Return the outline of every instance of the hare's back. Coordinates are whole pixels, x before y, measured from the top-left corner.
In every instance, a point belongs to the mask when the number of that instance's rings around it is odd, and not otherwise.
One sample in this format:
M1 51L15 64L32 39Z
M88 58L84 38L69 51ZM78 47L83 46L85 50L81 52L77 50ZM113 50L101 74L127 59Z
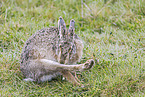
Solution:
M59 36L58 29L59 28L50 27L52 28L45 28L40 30L33 35L29 38L26 44L30 43L30 45L35 45L39 47L40 47L43 46L41 47L48 46L50 44L54 44L58 39L58 34Z
M26 64L30 60L35 59L48 57L46 58L49 59L54 60L52 48L55 46L58 40L58 29L56 28L50 27L52 28L45 28L40 30L31 36L26 42L23 48L21 56L21 64Z

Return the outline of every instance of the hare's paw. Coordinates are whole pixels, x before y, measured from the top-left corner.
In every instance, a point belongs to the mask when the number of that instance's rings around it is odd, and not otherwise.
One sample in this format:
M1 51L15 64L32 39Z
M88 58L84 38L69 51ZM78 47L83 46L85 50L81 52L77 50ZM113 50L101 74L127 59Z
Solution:
M87 60L84 64L84 70L88 70L92 68L92 67L95 63L93 59L89 59L91 60Z

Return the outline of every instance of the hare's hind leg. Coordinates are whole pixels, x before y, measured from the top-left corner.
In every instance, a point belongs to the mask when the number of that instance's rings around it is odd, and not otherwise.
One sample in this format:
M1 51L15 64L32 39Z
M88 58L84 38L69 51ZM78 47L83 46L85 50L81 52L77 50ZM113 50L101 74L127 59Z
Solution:
M70 65L61 64L57 62L50 60L44 59L40 59L39 62L44 65L44 67L47 71L47 69L50 70L58 71L62 71L66 70L67 71L80 71L89 70L94 64L94 60L92 59L89 60L84 63L84 64Z
M70 71L65 71L65 70L61 72L62 74L67 80L75 85L80 85L80 83L78 83L77 79L72 75Z
M83 64L73 65L67 65L61 64L57 62L45 59L41 59L39 60L45 69L45 70L49 70L47 71L52 70L61 72L64 77L70 82L71 82L75 85L80 85L80 83L78 83L76 78L71 74L71 71L81 71L90 69L94 64L94 60L92 60L92 59L87 61Z

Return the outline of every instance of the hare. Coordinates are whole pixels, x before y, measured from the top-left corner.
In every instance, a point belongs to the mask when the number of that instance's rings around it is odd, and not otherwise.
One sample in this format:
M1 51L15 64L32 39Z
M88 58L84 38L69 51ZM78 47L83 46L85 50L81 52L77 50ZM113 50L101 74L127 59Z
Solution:
M80 85L80 84L75 76L72 75L72 72L79 71L89 70L95 63L93 59L91 59L87 61L83 64L76 64L81 58L81 57L83 53L83 43L81 39L74 33L75 27L75 21L72 19L70 22L70 24L69 29L66 29L66 26L64 21L62 17L59 17L58 23L58 27L54 27L46 28L40 30L31 36L26 42L22 51L21 56L21 60L20 67L21 71L25 77L24 81L34 81L38 82L51 81L51 80L59 75L63 75L69 82L71 82L76 85Z

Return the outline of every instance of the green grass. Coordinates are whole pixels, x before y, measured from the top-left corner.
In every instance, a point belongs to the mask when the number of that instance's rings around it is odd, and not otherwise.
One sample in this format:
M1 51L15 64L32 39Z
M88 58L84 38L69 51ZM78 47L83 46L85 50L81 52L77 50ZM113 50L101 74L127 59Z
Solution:
M128 96L141 97L145 96L145 5L145 0L112 0L110 3L110 0L84 0L84 3L89 7L91 12L87 7L83 6L83 16L82 18L81 0L1 0L0 3L0 97L9 96L15 97L28 96L32 97L37 96L85 96L83 97L90 96L94 97L97 96ZM57 26L57 21L61 15L66 22L68 28L69 22L72 18L76 20L76 33L83 40L85 45L83 57L81 63L91 58L95 59L95 58L99 59L99 64L96 64L91 70L81 73L83 75L78 78L84 83L85 87L73 86L68 81L55 80L50 82L46 82L39 84L31 82L23 82L23 77L20 70L20 56L22 48L25 42L32 34L41 29L45 27Z

